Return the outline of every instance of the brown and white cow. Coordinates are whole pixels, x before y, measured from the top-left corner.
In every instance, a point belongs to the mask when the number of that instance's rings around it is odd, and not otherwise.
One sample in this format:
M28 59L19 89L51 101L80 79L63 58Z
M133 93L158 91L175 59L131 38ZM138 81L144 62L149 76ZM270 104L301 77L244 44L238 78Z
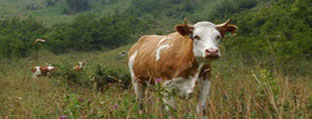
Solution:
M237 28L237 26L229 24L230 20L218 25L205 21L199 22L194 25L187 24L187 20L185 18L184 24L177 25L175 26L176 32L164 36L156 35L149 35L141 37L131 48L128 53L128 62L135 93L141 106L142 99L144 96L144 90L147 83L152 83L161 79L161 85L169 92L174 91L180 98L188 100L192 95L197 81L198 83L199 91L197 108L197 112L205 115L206 103L210 88L210 80L211 62L221 56L218 44L219 44L221 38L225 37L225 34L229 32L233 35ZM175 106L173 97L168 94L164 93L165 97L163 100L165 104L169 106L165 106L168 112L171 106L174 110Z
M82 70L85 64L85 62L80 61L78 62L77 63L72 69L73 70L78 71Z
M38 78L40 76L51 76L52 73L55 69L55 67L51 65L47 65L45 66L35 66L32 68L33 78Z

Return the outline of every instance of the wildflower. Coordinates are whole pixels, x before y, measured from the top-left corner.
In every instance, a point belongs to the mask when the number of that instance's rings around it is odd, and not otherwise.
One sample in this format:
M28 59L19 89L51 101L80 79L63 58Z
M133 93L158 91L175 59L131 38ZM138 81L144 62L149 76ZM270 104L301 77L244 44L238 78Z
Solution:
M64 115L62 117L61 115L59 119L66 119L68 117Z
M80 97L79 96L78 100L81 104L83 101L84 100Z
M87 101L87 105L90 105L91 103L91 99L88 99Z
M155 78L156 83L159 83L163 80L161 78L157 78L156 80Z
M118 107L118 105L116 104L112 106L113 109L117 109Z

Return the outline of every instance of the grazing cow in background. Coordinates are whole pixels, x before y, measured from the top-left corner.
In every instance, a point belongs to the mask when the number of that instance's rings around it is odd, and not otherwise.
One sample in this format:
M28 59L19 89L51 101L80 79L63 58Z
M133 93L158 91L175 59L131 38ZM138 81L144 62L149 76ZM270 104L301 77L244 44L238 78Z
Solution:
M38 42L42 43L45 43L47 41L43 39L37 39L36 38L35 43L40 43Z
M85 64L85 62L79 61L72 69L72 70L78 71L82 70Z
M38 78L40 76L51 76L53 72L55 69L55 67L49 64L46 64L46 66L35 66L32 68L33 76L32 74L33 78Z
M210 81L211 63L213 61L221 56L219 48L220 39L226 36L224 35L229 32L233 35L238 27L234 25L229 24L230 20L228 20L224 23L218 25L205 21L199 22L194 25L187 24L187 20L185 19L183 24L175 26L176 32L164 36L156 35L149 35L141 37L131 48L128 53L128 62L135 93L138 99L140 106L140 112L142 112L142 102L144 95L145 86L149 83L154 84L152 83L158 82L165 88L163 101L164 101L166 110L170 112L170 107L176 109L173 96L168 94L168 92L172 92L181 98L187 100L192 97L196 83L197 82L199 88L198 103L196 109L199 114L206 115L206 103L210 88Z
M119 60L123 57L127 55L127 51L124 51L120 52L117 56L118 61Z

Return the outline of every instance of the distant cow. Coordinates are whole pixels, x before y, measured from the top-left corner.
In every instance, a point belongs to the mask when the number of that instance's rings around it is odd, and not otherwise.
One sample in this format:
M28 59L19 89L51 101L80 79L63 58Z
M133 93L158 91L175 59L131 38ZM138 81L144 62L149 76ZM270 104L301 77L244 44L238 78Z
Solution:
M33 78L38 78L40 76L51 76L51 75L55 69L55 67L51 65L46 65L48 66L35 66L32 68Z
M221 56L218 44L228 31L233 35L237 28L237 26L229 24L229 19L224 23L216 25L210 22L205 21L199 22L194 25L187 24L187 20L185 18L184 24L176 25L175 28L177 32L162 36L158 35L149 35L141 37L131 48L128 53L128 62L135 93L139 101L141 112L142 110L142 99L144 96L144 90L147 83L154 84L152 83L159 82L167 91L162 92L165 96L163 99L167 111L170 111L169 106L175 109L174 97L165 92L172 92L181 98L187 100L192 97L196 83L198 82L199 91L198 102L196 109L199 114L206 115L206 100L207 100L210 88L210 80L211 64L213 60L217 59Z
M124 51L120 52L117 56L118 61L119 60L123 57L127 55L127 51Z
M82 70L85 64L86 63L81 61L77 63L72 69L73 70L78 71Z

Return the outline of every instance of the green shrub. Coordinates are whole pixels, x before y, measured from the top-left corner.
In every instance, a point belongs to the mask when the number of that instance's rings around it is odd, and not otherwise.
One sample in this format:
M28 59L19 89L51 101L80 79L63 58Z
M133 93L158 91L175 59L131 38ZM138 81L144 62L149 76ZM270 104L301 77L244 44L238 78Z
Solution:
M116 71L117 70L112 70L108 68L102 68L102 66L97 64L96 69L92 82L93 80L93 82L99 90L103 91L106 89L104 88L109 88L110 84L116 84L114 83L120 84L121 87L125 89L127 89L129 87L130 83L130 75L128 73L124 74L121 73Z

